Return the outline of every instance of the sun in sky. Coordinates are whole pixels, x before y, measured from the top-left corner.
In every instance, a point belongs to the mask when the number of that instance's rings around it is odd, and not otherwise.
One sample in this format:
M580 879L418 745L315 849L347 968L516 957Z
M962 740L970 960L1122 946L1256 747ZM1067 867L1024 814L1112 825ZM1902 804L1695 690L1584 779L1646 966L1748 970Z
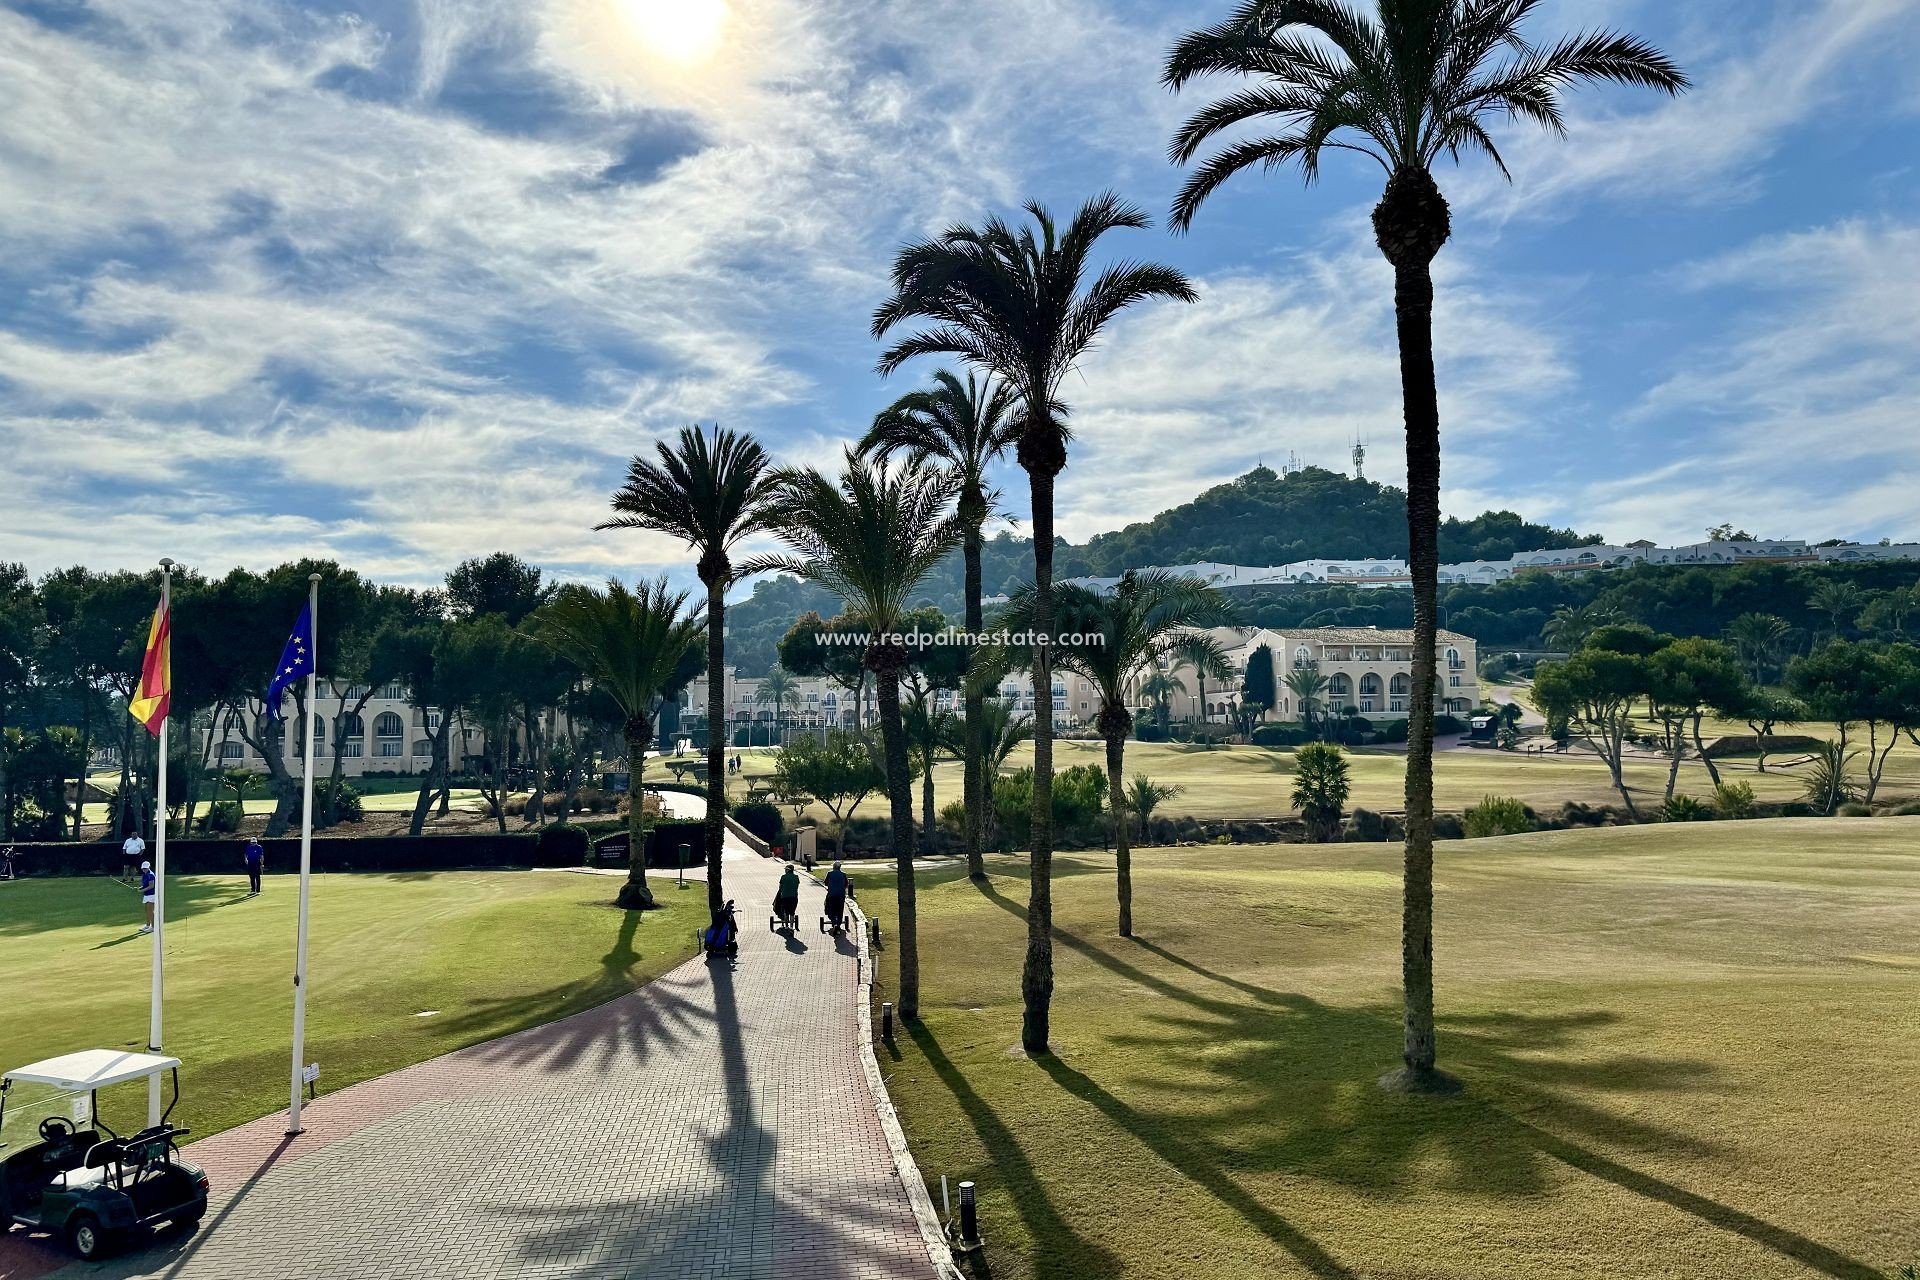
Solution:
M613 0L619 19L650 54L664 61L681 66L697 64L711 57L720 45L728 14L727 0Z

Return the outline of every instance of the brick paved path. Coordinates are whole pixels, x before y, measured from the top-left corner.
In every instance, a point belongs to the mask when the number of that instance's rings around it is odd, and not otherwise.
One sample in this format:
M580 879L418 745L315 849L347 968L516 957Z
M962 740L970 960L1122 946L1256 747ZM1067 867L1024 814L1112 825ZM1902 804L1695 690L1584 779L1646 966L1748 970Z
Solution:
M585 1013L429 1061L321 1098L304 1111L308 1133L285 1140L283 1112L191 1145L191 1156L208 1168L216 1192L207 1220L191 1235L165 1231L156 1245L98 1265L71 1264L59 1277L181 1276L187 1280L370 1277L656 1277L691 1280L929 1277L934 1273L877 1119L856 1050L864 1019L855 1009L859 946L818 932L823 890L802 879L801 930L790 939L767 930L777 864L730 848L726 864L729 893L741 903L742 945L737 966L695 958L632 995ZM60 1257L16 1234L0 1246L0 1277L46 1274Z

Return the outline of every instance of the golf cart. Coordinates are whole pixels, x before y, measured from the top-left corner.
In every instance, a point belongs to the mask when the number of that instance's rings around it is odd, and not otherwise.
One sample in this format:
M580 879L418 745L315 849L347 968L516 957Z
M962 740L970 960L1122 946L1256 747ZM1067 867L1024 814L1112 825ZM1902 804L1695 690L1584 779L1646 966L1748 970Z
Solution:
M62 1236L82 1259L104 1257L139 1231L167 1221L185 1227L197 1222L206 1213L210 1183L204 1171L180 1159L176 1141L189 1131L167 1123L179 1096L177 1058L94 1048L10 1070L0 1080L0 1121L4 1120L8 1097L19 1084L43 1084L74 1097L72 1117L50 1113L38 1124L39 1142L0 1158L0 1220L10 1232L14 1224ZM159 1124L122 1138L98 1116L99 1089L172 1073L173 1096Z

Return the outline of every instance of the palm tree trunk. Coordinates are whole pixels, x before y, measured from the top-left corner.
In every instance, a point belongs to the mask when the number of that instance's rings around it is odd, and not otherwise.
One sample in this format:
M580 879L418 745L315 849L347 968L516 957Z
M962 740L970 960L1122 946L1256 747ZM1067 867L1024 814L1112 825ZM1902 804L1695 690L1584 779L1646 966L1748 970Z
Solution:
M708 798L704 826L706 849L709 914L719 912L725 901L721 865L724 842L724 815L727 807L725 763L727 725L724 674L725 575L715 573L708 582L707 627L708 634L707 731Z
M629 875L617 898L617 905L630 909L648 910L657 905L647 880L646 851L646 830L643 779L646 752L651 742L650 728L644 717L634 717L626 724L625 735L630 775L627 826L629 841Z
M1409 561L1414 606L1413 681L1405 788L1406 836L1404 849L1402 962L1404 995L1403 1058L1407 1071L1418 1077L1433 1073L1436 1060L1432 935L1433 813L1433 743L1437 674L1437 551L1440 450L1437 391L1432 344L1433 285L1428 263L1396 264L1396 322L1402 376L1407 458Z
M922 778L922 820L919 835L920 850L931 855L936 816L935 811L935 793L933 775L933 761L936 745L931 735L925 745L925 767Z
M896 1008L903 1020L917 1017L919 990L916 889L913 864L912 799L906 736L901 711L898 667L890 664L877 671L877 697L886 766L885 773L890 809L889 845L896 864L898 912L895 938L900 962ZM897 647L877 651L884 661L902 653Z
M984 781L985 744L982 735L983 694L969 680L964 687L963 724L964 763L963 770L964 843L969 877L978 880L985 878L983 851L986 803ZM975 635L983 630L982 536L980 527L970 522L963 541L964 585L964 624L969 633Z
M1118 932L1121 937L1132 937L1132 886L1131 879L1128 818L1122 786L1125 733L1109 730L1106 735L1106 756L1110 810L1116 859L1118 907Z
M1035 691L1034 760L1031 818L1029 903L1027 913L1027 947L1022 974L1023 1019L1022 1044L1029 1053L1048 1052L1053 975L1051 931L1051 895L1053 744L1050 641L1054 623L1052 580L1055 468L1044 463L1029 469L1035 565L1033 620L1042 642L1033 651L1033 686Z

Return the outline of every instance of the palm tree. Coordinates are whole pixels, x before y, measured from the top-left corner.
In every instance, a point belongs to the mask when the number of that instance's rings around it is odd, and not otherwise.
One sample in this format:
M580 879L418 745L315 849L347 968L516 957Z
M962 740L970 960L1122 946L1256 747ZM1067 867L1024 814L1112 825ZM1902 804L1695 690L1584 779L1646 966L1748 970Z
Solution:
M775 718L775 738L783 743L782 718L786 712L796 710L801 706L801 696L795 678L781 666L775 665L762 680L755 692L756 705L773 707Z
M1169 654L1176 665L1193 668L1197 683L1196 700L1200 709L1200 718L1203 725L1207 722L1206 681L1209 676L1221 681L1230 680L1232 669L1219 642L1208 632L1196 630L1179 637L1169 648Z
M617 900L619 906L646 910L657 906L646 880L645 811L643 781L646 753L652 742L655 710L683 660L701 643L704 624L698 613L686 613L687 594L671 592L664 577L633 590L611 579L604 593L580 584L565 585L536 613L533 635L581 670L596 692L609 698L624 715L622 730L629 765L629 877Z
M1188 692L1184 682L1170 671L1155 669L1149 673L1139 687L1139 695L1144 704L1152 706L1155 712L1155 721L1164 736L1168 731L1170 716L1170 699Z
M1766 670L1776 662L1780 646L1792 631L1790 624L1775 615L1750 612L1736 617L1726 628L1725 636L1749 666L1755 684L1763 684Z
M951 475L910 462L894 471L847 451L845 472L836 480L816 470L784 470L777 475L769 522L794 554L759 557L749 562L746 572L786 571L830 589L868 622L872 637L863 662L875 674L891 820L890 847L897 867L899 973L898 1010L903 1018L916 1018L919 995L911 780L899 685L909 657L898 635L913 592L963 536L959 518L945 511L957 488Z
M1126 790L1126 808L1134 815L1139 826L1140 839L1145 844L1149 838L1149 821L1152 813L1162 802L1175 798L1183 792L1184 788L1176 784L1158 784L1144 773L1137 773Z
M1321 696L1330 681L1312 664L1296 664L1289 670L1284 683L1299 705L1303 725L1308 731L1312 731Z
M1372 212L1376 243L1395 271L1395 306L1406 434L1409 555L1415 614L1414 663L1407 766L1403 930L1404 1070L1383 1082L1397 1088L1452 1087L1436 1070L1432 990L1433 727L1435 710L1439 423L1432 336L1432 261L1450 236L1450 210L1429 169L1441 158L1479 150L1506 172L1483 121L1505 114L1563 133L1562 90L1581 81L1613 81L1678 93L1689 82L1665 55L1641 39L1609 32L1579 35L1539 48L1518 29L1540 0L1376 0L1377 18L1339 0L1246 0L1224 23L1182 37L1167 58L1162 79L1173 90L1212 72L1259 82L1201 108L1180 128L1169 150L1175 163L1186 164L1214 137L1251 121L1272 121L1277 131L1231 143L1208 157L1185 181L1172 209L1174 227L1186 230L1206 197L1238 171L1296 163L1311 183L1327 148L1370 156L1387 175L1383 197Z
M972 635L984 630L982 568L983 529L994 510L995 494L986 486L986 467L1019 442L1013 390L1008 382L969 373L964 383L951 371L939 370L931 388L907 394L879 414L857 448L884 460L898 452L917 462L942 466L958 483L957 511L963 527L964 627ZM981 742L974 727L983 695L969 688L963 694L965 846L970 878L983 879L982 844L986 811Z
M716 912L725 904L721 865L726 805L725 592L737 577L730 557L740 541L765 528L765 503L770 490L767 454L754 438L715 427L710 435L693 426L681 429L675 447L657 442L658 462L636 457L630 462L626 485L613 495L611 506L620 514L597 528L628 528L662 532L681 540L698 552L697 575L707 591L707 812L705 818L709 909Z
M1862 592L1852 581L1836 580L1821 583L1809 596L1809 606L1815 610L1827 614L1831 620L1833 639L1843 639L1848 627L1861 610L1863 603Z
M1033 717L1016 711L1013 701L989 696L982 703L980 717L983 769L983 797L990 823L994 814L993 791L997 780L1012 752L1022 743L1031 739L1033 732ZM996 833L989 829L982 836L990 838Z
M1198 296L1183 273L1162 265L1132 262L1114 263L1089 283L1084 280L1092 247L1107 231L1150 226L1146 213L1107 192L1086 201L1062 233L1047 210L1035 201L1025 206L1035 225L1018 230L996 215L980 229L956 224L934 239L910 243L897 254L892 272L894 295L875 312L872 329L876 339L911 319L930 324L885 350L877 367L885 375L920 355L953 354L1008 383L1019 407L1020 428L1015 457L1029 477L1035 566L1033 615L1040 632L1053 631L1054 486L1067 461L1066 409L1056 399L1061 381L1093 345L1104 326L1125 307L1156 296L1192 301ZM1022 972L1023 1046L1030 1052L1047 1052L1052 988L1051 889L1052 720L1050 711L1035 722L1027 953ZM1052 657L1043 644L1035 654L1035 690L1051 688Z
M1111 592L1100 593L1072 585L1055 589L1059 632L1083 638L1083 642L1059 647L1058 664L1093 684L1100 704L1095 722L1104 740L1117 875L1118 931L1122 937L1132 937L1132 884L1123 768L1125 744L1134 722L1125 697L1129 681L1140 669L1158 670L1185 633L1221 622L1229 614L1225 598L1199 578L1157 571L1127 572ZM1015 632L1038 629L1033 620L1033 588L1019 590L1008 603L1003 625Z

